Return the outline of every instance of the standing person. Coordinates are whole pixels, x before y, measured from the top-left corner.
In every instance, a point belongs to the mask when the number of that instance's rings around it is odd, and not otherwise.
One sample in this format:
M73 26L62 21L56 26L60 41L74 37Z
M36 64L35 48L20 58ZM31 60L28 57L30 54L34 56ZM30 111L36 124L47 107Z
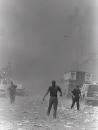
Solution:
M43 98L43 102L45 99L45 98L48 94L49 93L50 93L49 106L48 107L47 114L49 117L50 113L52 107L52 105L54 109L53 118L56 118L57 112L58 100L57 96L58 90L60 92L60 96L62 96L62 92L60 87L56 85L56 81L52 81L52 86L49 87L46 93Z
M80 105L79 107L79 101L81 94L81 92L78 85L73 89L73 91L71 93L72 97L72 101L71 110L74 106L76 102L77 106L77 110L79 110Z
M12 82L14 81L11 81L11 84L9 88L9 93L11 105L12 104L16 103L15 102L16 90L17 86Z

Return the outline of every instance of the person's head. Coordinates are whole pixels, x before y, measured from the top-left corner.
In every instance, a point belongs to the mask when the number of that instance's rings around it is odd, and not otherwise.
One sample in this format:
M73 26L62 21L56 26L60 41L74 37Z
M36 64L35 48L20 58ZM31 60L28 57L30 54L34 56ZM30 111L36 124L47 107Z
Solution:
M56 81L54 79L52 82L52 86L55 86L56 85Z

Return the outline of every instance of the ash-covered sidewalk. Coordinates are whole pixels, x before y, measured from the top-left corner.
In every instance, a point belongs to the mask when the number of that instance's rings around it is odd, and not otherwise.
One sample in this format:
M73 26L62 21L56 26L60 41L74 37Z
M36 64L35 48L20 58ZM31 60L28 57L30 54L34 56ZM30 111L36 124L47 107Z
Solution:
M0 109L0 130L97 130L98 126L98 109L97 107L85 106L84 101L80 102L80 111L77 111L75 106L75 108L71 110L70 107L71 103L71 99L64 98L60 98L59 102L57 119L53 121L52 114L53 111L52 110L49 119L46 114L47 109L48 105L48 98L43 104L41 101L42 97L38 96L35 97L17 97L16 100L16 104L14 105L13 106L9 104L9 100L5 98L1 98L0 101L1 106Z

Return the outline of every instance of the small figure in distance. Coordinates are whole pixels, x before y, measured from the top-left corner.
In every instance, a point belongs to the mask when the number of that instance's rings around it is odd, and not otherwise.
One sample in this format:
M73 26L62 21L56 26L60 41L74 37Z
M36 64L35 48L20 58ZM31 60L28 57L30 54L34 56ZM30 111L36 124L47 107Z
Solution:
M72 101L71 110L74 106L76 102L77 105L77 109L78 111L80 107L79 102L79 101L81 94L81 92L78 85L73 89L72 93L71 91L72 99Z
M11 81L9 88L9 93L10 99L10 103L13 104L15 103L16 91L17 86L12 82L14 81Z

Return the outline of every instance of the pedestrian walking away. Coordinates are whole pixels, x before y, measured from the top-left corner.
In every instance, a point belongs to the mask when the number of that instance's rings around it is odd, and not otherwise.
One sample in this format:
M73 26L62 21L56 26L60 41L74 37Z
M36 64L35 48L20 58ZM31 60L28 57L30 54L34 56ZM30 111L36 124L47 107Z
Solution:
M53 118L56 118L57 112L58 101L58 97L57 96L59 95L57 95L59 91L61 97L62 95L62 91L60 87L56 85L56 81L52 81L52 84L48 89L43 98L43 102L45 99L45 98L48 94L49 93L50 93L49 106L48 107L47 114L49 117L50 113L52 107L53 105L54 110L53 114Z
M17 85L14 84L12 80L11 83L9 87L9 91L10 103L13 104L15 103L16 91Z
M76 102L77 106L77 110L79 110L80 106L79 104L79 100L81 95L81 92L78 85L71 91L72 99L72 101L71 110L74 106Z

